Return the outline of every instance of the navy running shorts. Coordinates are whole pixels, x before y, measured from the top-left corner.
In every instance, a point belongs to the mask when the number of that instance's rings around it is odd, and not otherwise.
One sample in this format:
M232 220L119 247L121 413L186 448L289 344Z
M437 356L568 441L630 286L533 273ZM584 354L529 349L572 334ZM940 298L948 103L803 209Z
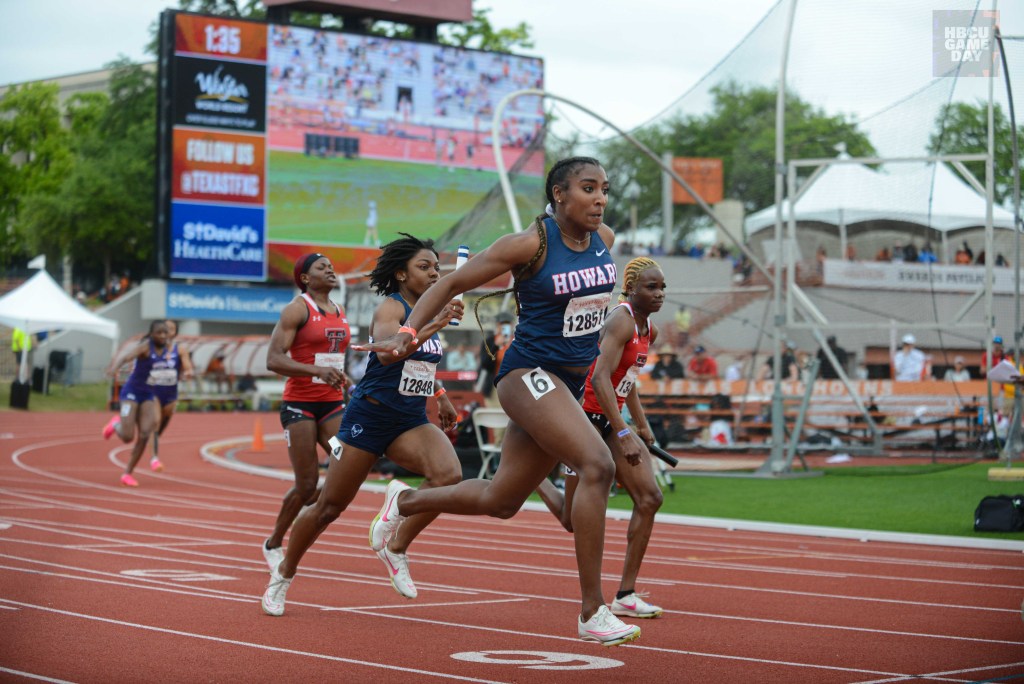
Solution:
M354 397L346 408L338 434L338 439L345 444L379 456L383 454L388 446L398 437L407 431L428 423L425 408L422 412L415 414L400 413L381 404L371 397Z

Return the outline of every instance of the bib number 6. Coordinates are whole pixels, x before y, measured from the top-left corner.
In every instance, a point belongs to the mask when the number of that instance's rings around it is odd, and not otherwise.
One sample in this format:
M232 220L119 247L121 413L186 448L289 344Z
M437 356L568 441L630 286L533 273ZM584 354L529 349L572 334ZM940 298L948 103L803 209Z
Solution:
M522 377L524 382L535 399L538 400L555 388L554 380L542 369L538 367L530 371Z

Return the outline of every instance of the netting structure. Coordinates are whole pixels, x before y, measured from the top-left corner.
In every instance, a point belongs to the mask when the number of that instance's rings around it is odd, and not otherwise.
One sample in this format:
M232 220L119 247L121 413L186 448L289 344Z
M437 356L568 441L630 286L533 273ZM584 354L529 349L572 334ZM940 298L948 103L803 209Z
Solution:
M780 0L709 73L646 123L626 133L600 118L597 134L576 124L588 112L559 98L548 97L548 155L587 154L603 160L613 189L641 188L629 197L613 192L605 221L619 229L618 252L687 256L728 255L735 264L734 288L768 286L763 297L692 297L685 267L668 272L671 297L710 320L698 339L724 355L747 356L751 372L759 354L774 357L776 368L786 339L803 348L827 348L824 335L836 332L861 358L846 371L852 377L900 336L912 332L940 371L957 352L982 353L1000 333L1020 347L1020 212L1014 199L1013 94L1024 90L1024 8L1007 3L954 0L938 11L932 2L869 0L855 4L813 0ZM666 199L667 178L686 186L672 171L672 157L723 159L722 203L675 204ZM773 449L781 447L782 431L773 432Z

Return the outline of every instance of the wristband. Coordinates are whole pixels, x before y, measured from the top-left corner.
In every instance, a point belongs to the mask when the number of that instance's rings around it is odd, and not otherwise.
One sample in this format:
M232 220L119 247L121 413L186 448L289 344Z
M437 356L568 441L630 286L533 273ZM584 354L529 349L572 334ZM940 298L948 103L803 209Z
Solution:
M620 438L624 437L630 434L631 430L627 427L618 432L617 435Z
M398 333L406 333L411 335L415 340L417 337L417 332L414 328L407 326L403 325L398 329Z
M435 392L433 396L436 398L438 398L446 394L446 389L442 387Z

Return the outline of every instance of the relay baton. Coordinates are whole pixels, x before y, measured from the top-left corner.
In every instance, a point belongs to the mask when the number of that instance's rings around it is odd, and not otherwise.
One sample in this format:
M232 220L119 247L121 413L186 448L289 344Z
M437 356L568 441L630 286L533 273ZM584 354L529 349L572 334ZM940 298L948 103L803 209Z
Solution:
M678 459L673 456L656 444L652 444L649 448L652 454L673 467L677 466L679 462Z
M465 245L460 245L457 251L456 270L465 264L469 257L469 247ZM449 326L459 326L460 322L458 319L453 319L449 322ZM459 294L454 298L459 301L462 301L463 295Z

